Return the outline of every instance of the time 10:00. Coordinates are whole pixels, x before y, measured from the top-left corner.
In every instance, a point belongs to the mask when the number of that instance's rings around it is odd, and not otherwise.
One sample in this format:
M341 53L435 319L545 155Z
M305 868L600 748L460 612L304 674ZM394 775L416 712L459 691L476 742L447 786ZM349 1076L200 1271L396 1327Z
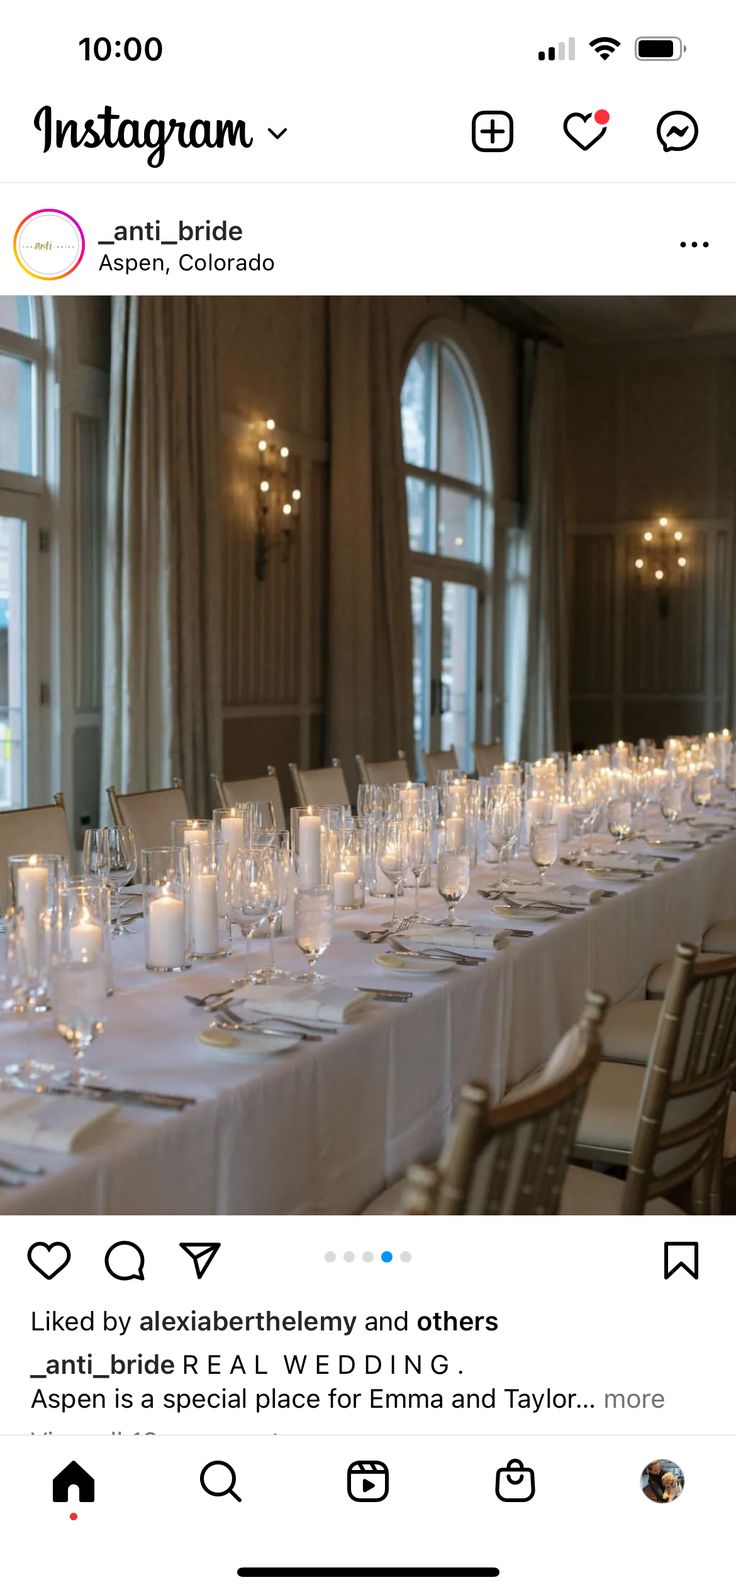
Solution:
M119 59L122 54L129 62L138 61L143 55L148 61L155 62L161 58L163 46L161 40L155 37L142 41L136 37L113 41L105 37L93 39L84 38L77 42L84 52L84 59L88 61L93 58L101 62L109 60L113 54Z

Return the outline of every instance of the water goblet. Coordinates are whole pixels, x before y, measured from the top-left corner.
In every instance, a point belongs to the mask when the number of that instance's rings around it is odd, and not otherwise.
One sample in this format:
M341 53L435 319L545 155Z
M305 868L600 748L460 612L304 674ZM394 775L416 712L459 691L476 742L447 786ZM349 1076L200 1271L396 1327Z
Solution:
M393 914L390 922L393 929L398 922L398 890L409 865L408 830L406 825L402 820L389 818L383 821L379 830L376 859L380 868L393 886Z
M691 791L693 804L697 807L703 809L711 805L712 795L712 775L710 770L700 770L693 775Z
M138 864L137 845L133 829L128 826L112 826L107 831L107 877L114 892L115 908L115 922L112 934L119 936L132 930L126 929L122 909L123 897L121 893L124 887L130 885L135 875Z
M632 827L632 811L630 798L618 796L610 799L608 803L608 825L609 831L616 841L617 850L621 851L625 840L631 835Z
M445 846L439 851L437 863L437 886L438 892L448 908L448 915L442 925L449 928L457 928L456 907L467 895L470 887L470 858L467 846L452 851Z
M556 822L540 822L532 825L530 836L530 858L538 869L540 886L543 885L548 869L556 862L558 854L558 827Z
M429 821L417 813L408 821L408 856L409 868L414 877L415 888L413 921L420 922L419 903L419 886L420 880L431 859L431 831Z
M278 896L273 857L270 849L257 847L239 850L229 866L226 893L226 908L228 921L240 927L251 952L253 937L258 927L267 922L271 914L277 913ZM250 972L245 982L261 983L269 979L268 969L256 968Z
M323 981L323 976L316 972L316 965L319 958L332 942L334 919L334 904L331 889L312 889L298 889L295 893L295 942L308 960L308 972L299 976L300 981L313 984Z
M71 1046L74 1059L78 1063L82 1061L95 1038L103 1031L108 987L107 966L104 952L77 953L69 948L54 956L52 968L52 989L54 1020L58 1032ZM78 1082L92 1081L82 1068L78 1075Z
M670 827L674 829L681 814L683 794L682 784L671 781L662 785L660 793L660 809L663 817Z

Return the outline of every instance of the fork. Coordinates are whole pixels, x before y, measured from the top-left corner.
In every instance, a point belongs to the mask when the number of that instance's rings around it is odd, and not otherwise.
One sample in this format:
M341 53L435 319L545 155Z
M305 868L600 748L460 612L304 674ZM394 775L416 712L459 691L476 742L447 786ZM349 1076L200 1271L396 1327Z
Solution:
M402 956L444 961L451 960L461 966L481 966L485 958L465 954L451 950L429 948L425 949L406 948L397 937L393 937L391 942L395 950Z
M372 944L378 944L394 935L401 935L409 928L413 921L413 917L409 916L401 919L397 925L390 925L379 930L368 930L355 929L354 932L358 938Z

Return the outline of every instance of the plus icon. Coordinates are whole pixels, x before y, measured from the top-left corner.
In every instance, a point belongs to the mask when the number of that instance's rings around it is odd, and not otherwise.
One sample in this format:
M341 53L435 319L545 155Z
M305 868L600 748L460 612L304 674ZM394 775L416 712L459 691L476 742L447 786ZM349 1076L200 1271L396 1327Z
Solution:
M473 147L480 152L505 152L511 148L514 134L513 119L509 113L497 110L487 110L475 113L472 123L472 139Z

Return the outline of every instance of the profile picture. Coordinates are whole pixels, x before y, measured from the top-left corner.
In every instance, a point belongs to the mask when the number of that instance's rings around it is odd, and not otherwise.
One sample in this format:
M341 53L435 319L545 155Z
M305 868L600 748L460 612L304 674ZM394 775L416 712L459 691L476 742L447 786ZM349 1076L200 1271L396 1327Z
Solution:
M668 1459L655 1459L648 1464L642 1473L640 1480L641 1489L645 1497L656 1503L668 1503L678 1498L683 1491L685 1482L683 1471L676 1463Z

